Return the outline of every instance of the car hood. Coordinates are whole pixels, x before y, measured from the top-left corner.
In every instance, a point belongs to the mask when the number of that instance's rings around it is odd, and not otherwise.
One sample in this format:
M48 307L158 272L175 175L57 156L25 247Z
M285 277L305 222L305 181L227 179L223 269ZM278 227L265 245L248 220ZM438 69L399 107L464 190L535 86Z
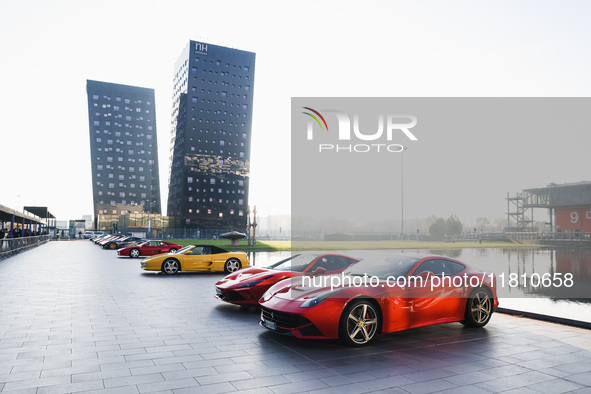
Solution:
M159 258L163 258L161 257L168 255L173 254L175 253L161 253L163 254L159 254L152 256L144 258L143 261L146 262L158 259Z
M216 284L227 283L229 282L240 283L248 282L252 280L257 280L262 278L270 272L277 272L265 268L251 267L247 267L229 275L225 277Z
M337 286L332 289L328 280L328 286L309 286L310 282L305 283L306 286L303 285L303 277L300 277L288 279L277 284L268 291L275 298L297 302L303 302L323 295L329 292L337 291L341 288ZM307 277L311 279L313 277Z

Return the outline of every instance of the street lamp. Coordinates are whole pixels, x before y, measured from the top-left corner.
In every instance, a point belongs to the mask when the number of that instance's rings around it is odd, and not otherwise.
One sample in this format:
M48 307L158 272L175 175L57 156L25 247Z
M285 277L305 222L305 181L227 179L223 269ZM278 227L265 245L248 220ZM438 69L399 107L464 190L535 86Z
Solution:
M403 174L404 176L403 165L403 152L407 149L403 146L400 152L401 160L401 230L400 239L402 240L404 236L404 179Z

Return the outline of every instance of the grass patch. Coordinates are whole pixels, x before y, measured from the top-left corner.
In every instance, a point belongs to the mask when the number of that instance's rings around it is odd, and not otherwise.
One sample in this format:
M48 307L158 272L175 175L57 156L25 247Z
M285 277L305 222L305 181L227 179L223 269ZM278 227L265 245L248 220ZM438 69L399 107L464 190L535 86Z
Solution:
M185 246L195 244L202 244L213 245L231 251L287 251L291 250L291 241L257 241L256 246L248 246L247 241L240 241L239 246L231 246L231 240L207 240L185 239L172 239L166 241Z
M300 251L307 250L391 250L414 249L435 249L442 250L472 248L496 248L503 249L526 248L536 248L541 246L532 244L527 245L508 242L494 242L482 241L482 243L466 241L464 242L447 242L400 240L371 241L298 241L293 243L289 241L257 241L256 246L248 246L246 241L240 241L239 246L233 247L230 240L206 240L184 239L173 239L167 241L176 243L184 246L192 244L208 244L217 246L232 251L285 251L296 250Z

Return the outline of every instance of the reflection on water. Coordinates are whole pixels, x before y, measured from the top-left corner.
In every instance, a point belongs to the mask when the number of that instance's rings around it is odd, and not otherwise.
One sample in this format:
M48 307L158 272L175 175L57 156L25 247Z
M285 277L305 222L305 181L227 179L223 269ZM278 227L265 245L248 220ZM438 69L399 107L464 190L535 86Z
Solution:
M330 252L349 255L356 258L370 259L392 253L435 254L455 258L487 273L493 272L497 278L497 290L501 307L583 321L591 322L591 249L491 249L476 249L430 250L379 251L356 250L352 251L336 251ZM249 252L250 265L265 267L291 255L291 252Z

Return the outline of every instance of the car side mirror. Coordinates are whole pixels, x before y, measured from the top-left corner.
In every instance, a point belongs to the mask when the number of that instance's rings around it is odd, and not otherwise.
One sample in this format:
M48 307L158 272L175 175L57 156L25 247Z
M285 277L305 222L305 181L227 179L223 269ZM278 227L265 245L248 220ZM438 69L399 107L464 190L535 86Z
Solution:
M318 268L311 274L317 276L326 274L327 270L325 268L321 267Z
M429 280L433 277L435 276L433 272L429 271L422 271L418 276L424 280Z
M194 253L192 251L188 251L184 254L187 255L191 255Z

